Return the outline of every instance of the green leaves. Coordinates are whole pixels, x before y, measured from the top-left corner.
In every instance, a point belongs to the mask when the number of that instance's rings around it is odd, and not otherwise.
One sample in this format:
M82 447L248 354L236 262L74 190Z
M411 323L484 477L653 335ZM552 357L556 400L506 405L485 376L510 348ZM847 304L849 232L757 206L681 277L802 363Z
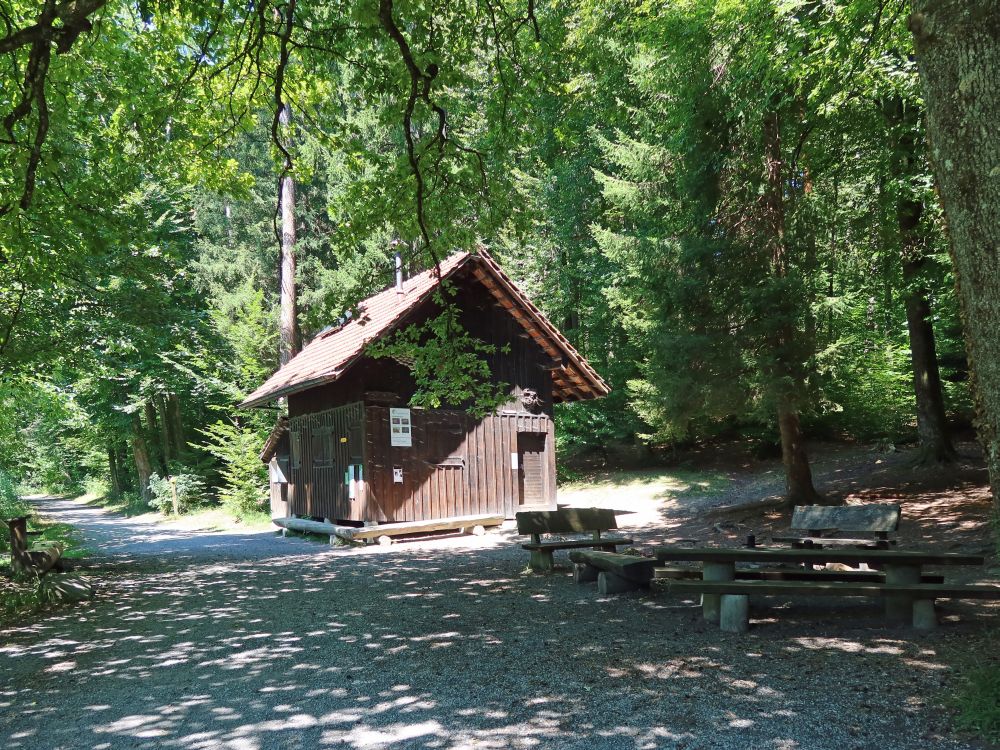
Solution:
M412 406L432 409L443 408L463 408L478 416L489 414L512 399L510 384L493 382L488 357L509 354L507 350L500 350L471 335L460 323L460 309L446 299L444 292L437 292L435 302L443 311L424 323L407 325L391 337L370 344L366 353L375 358L392 358L407 366L416 384L416 392L410 400Z

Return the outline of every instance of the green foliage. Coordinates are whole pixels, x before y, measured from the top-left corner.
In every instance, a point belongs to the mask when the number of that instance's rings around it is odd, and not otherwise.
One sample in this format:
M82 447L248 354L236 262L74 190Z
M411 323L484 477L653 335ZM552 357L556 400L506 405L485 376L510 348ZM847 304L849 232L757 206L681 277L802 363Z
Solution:
M777 403L791 400L811 434L894 440L915 435L903 300L914 291L927 292L951 415L966 416L970 408L963 344L943 228L926 159L922 106L906 17L872 0L819 3L709 0L639 5L621 0L492 3L396 1L388 20L374 3L300 2L288 28L281 3L222 13L207 3L146 2L140 24L132 7L114 3L47 68L50 111L32 195L20 202L41 117L34 91L26 87L30 48L18 47L0 60L1 116L13 115L0 176L0 467L17 485L60 492L102 481L121 498L137 497L133 442L144 441L158 477L189 470L239 515L259 507L265 476L255 457L274 414L256 410L234 422L218 420L277 367L277 177L286 159L272 139L275 69L285 28L292 30L282 97L292 105L291 125L283 133L296 192L299 323L307 339L390 280L392 247L416 267L485 241L507 270L613 387L608 398L556 408L560 453L582 455L738 434L771 444ZM446 303L440 315L369 350L410 364L418 389L412 405L490 411L507 401L507 388L489 384L490 362L502 354L469 334ZM904 243L897 209L906 200L923 204L915 241ZM37 22L37 7L16 1L5 15L9 33ZM775 154L780 161L781 233L766 166ZM921 256L916 275L901 273L903 254ZM765 148L766 122L775 125L777 154ZM171 433L177 428L210 439L200 446ZM778 234L786 252L780 264L774 254Z
M217 421L200 432L209 440L204 446L207 451L218 459L221 465L222 486L218 490L219 499L227 510L238 520L244 520L261 513L268 499L267 472L258 455L265 436L261 432L234 422Z
M28 515L31 506L19 496L12 478L6 471L0 468L0 520L8 519ZM6 538L1 543L6 544ZM0 535L6 537L5 533Z
M178 513L186 513L204 500L204 485L200 477L194 474L184 473L178 473L162 478L155 472L150 476L149 485L151 496L149 503L150 507L164 514L169 514L173 512L175 495L177 502Z
M459 321L460 310L444 298L444 293L439 293L435 299L442 312L424 323L406 326L391 337L371 344L366 352L374 358L393 358L408 366L416 384L416 390L410 401L411 406L427 408L467 408L471 413L481 416L492 412L510 400L510 384L492 382L489 358L509 354L509 347L499 350L470 334Z
M955 724L961 729L975 733L986 742L1000 742L1000 670L995 663L966 668L957 676L960 682L958 690L951 696L950 701L956 712ZM995 653L991 650L985 653Z

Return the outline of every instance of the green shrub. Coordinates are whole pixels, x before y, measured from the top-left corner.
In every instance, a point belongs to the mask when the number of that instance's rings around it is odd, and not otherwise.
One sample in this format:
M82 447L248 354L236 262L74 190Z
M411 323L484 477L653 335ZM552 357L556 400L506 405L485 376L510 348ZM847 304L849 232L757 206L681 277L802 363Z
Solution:
M995 664L973 668L964 675L963 684L952 699L957 710L956 723L959 728L979 733L983 739L992 742L1000 741L1000 669Z
M244 520L259 514L264 510L268 498L267 469L258 457L264 438L258 431L236 424L219 421L201 432L209 439L204 448L222 463L221 476L224 484L219 491L219 499L227 510L238 520Z
M0 519L5 519L28 515L31 509L29 504L18 495L15 483L8 473L0 468Z
M84 494L96 498L104 497L108 495L110 491L110 484L108 480L101 477L90 475L85 478L81 487Z
M184 513L202 501L204 492L204 484L197 475L186 473L179 473L169 477L162 478L154 472L150 477L149 486L151 497L148 505L164 514L173 513L174 493L176 491L178 513Z

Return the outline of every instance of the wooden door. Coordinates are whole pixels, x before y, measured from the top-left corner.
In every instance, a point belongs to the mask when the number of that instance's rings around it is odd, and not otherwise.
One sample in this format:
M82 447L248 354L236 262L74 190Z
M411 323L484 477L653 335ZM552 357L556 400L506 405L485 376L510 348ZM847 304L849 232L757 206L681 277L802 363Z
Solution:
M543 505L547 504L545 474L547 463L545 453L545 435L541 433L532 433L518 432L517 437L517 445L519 464L518 470L519 506L532 506Z

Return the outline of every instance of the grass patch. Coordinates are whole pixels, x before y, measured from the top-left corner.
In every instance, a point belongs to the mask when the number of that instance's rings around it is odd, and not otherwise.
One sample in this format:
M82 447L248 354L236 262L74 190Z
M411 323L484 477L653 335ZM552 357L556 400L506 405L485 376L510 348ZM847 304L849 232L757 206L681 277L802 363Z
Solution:
M955 712L954 722L958 729L975 733L989 742L1000 743L1000 664L998 664L997 649L1000 645L1000 631L994 631L982 646L973 650L979 655L975 660L962 660L956 666L957 688L947 701ZM983 665L984 656L989 663Z
M634 501L658 501L678 498L688 494L703 496L719 494L724 491L729 481L727 476L720 472L670 468L660 468L629 471L601 471L584 474L559 486L559 501L578 504L589 499L626 497Z
M153 510L142 498L138 493L124 493L116 497L106 493L87 493L74 499L89 505L103 508L126 517L132 517L149 513Z
M109 495L88 493L75 499L93 507L100 507L112 512L131 518L143 516L143 520L168 523L178 523L191 530L206 531L262 530L272 527L269 512L261 511L247 515L241 519L236 519L228 508L220 504L194 505L177 517L170 513L163 513L150 507L138 494L128 493L116 498Z
M36 611L44 605L39 596L39 580L33 577L22 579L15 579L12 573L9 556L9 537L3 532L0 547L4 552L0 566L0 624L15 622L25 614ZM69 524L55 522L37 514L30 514L28 522L28 531L41 531L28 537L30 546L46 546L56 543L62 544L64 551L62 557L68 559L83 559L91 552L84 546L79 532ZM0 531L6 531L5 527L0 526Z

